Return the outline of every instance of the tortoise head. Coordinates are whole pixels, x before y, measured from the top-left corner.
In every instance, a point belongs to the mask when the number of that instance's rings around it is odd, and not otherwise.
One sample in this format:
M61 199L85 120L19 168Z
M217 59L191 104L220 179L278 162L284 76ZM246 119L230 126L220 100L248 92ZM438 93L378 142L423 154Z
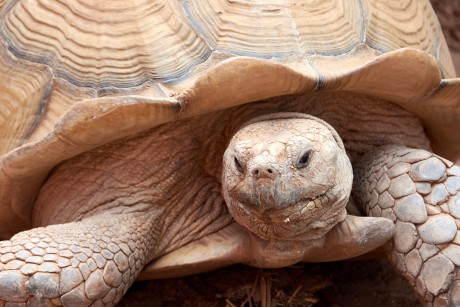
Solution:
M223 192L229 210L235 220L260 237L267 240L311 240L322 236L346 216L345 208L350 194L352 183L352 168L340 138L332 127L319 119L304 114L288 113L277 113L257 118L244 126L233 136L224 155Z

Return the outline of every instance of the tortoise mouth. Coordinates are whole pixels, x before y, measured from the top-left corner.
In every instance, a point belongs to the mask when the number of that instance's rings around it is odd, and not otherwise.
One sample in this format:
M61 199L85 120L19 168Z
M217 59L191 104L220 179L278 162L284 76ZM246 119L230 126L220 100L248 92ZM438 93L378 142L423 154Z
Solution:
M264 204L260 205L262 206L252 204L246 205L243 202L236 200L241 204L247 208L249 212L250 211L259 216L261 219L265 220L268 218L273 221L277 222L281 219L282 223L286 218L295 219L299 219L303 217L309 218L312 215L320 211L324 208L323 203L326 199L325 198L325 193L313 198L306 197L291 203L285 204L281 207L275 207Z
M230 212L237 222L261 238L267 240L288 240L297 241L312 240L320 237L326 234L332 227L325 227L325 223L328 225L334 225L343 219L340 214L340 210L345 208L346 203L340 201L330 204L330 200L324 193L315 198L304 198L286 207L280 208L269 208L261 210L251 205L247 205L233 198L231 200L228 206ZM337 210L337 203L339 203L339 210Z

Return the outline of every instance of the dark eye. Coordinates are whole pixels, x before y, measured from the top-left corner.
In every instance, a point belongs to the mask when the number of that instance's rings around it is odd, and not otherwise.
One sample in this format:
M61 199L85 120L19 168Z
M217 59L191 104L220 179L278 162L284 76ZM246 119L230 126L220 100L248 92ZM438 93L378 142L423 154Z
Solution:
M302 155L297 164L297 168L301 168L305 167L308 163L310 158L310 151L307 151Z
M244 168L243 167L239 161L235 156L234 158L234 163L236 168L238 172L242 173L244 172Z

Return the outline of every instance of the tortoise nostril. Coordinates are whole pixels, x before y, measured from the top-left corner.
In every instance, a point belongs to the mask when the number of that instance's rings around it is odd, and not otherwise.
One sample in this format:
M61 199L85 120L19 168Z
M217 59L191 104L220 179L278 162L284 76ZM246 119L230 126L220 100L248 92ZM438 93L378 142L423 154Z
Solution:
M263 178L269 178L273 179L275 176L275 172L272 168L264 167L258 167L254 169L253 169L252 173L253 175L256 179Z

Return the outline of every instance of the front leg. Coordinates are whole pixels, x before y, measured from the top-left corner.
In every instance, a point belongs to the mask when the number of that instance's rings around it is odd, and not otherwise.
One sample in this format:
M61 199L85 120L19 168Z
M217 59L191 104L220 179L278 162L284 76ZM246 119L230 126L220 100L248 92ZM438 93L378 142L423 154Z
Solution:
M460 167L427 151L411 149L399 146L388 146L368 154L354 164L354 176L353 197L364 209L367 215L387 218L393 221L396 227L394 238L387 246L390 260L410 283L428 306L460 306L460 233L457 228L460 224Z
M0 242L0 306L8 306L10 302L16 306L30 305L37 306L113 306L118 302L151 257L154 238L154 216L150 211L120 214L105 214L89 218L82 221L33 229L19 233L9 240Z

